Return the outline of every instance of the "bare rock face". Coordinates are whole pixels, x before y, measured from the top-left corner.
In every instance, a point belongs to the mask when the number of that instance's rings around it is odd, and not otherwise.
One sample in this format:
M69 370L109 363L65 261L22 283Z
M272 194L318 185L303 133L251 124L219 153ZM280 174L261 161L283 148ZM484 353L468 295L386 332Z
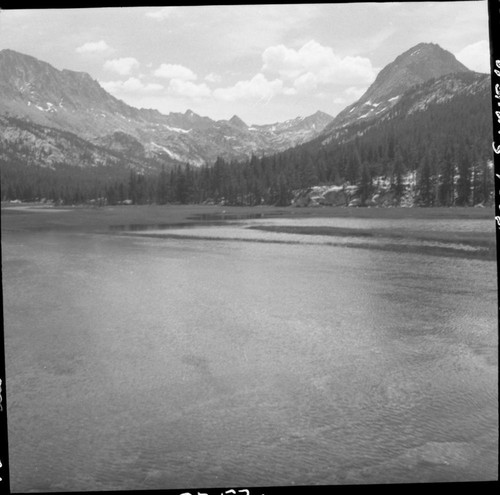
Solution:
M346 192L340 187L330 187L323 195L326 204L333 206L345 206L348 202L348 196Z
M402 54L380 71L375 81L359 101L364 102L369 100L376 101L401 94L413 86L420 84L430 79L437 78L451 73L470 72L470 70L457 60L454 55L443 49L439 45L431 43L421 43Z
M349 106L337 115L333 121L326 127L324 133L326 134L350 124L360 119L368 119L380 116L394 105L406 91L413 87L432 79L439 78L448 74L463 73L468 73L472 72L457 60L453 54L443 49L439 45L431 43L421 43L402 54L380 71L373 83L357 102Z
M343 186L317 186L305 189L294 191L294 196L292 201L292 205L297 207L326 206L348 206L355 196L357 192L357 187L345 185Z
M112 134L105 136L95 141L100 145L112 151L113 151L139 157L145 155L145 148L137 139L130 135L119 131L117 131Z
M236 127L237 128L243 130L247 130L248 128L247 124L241 119L236 115L235 115L229 120L229 124Z

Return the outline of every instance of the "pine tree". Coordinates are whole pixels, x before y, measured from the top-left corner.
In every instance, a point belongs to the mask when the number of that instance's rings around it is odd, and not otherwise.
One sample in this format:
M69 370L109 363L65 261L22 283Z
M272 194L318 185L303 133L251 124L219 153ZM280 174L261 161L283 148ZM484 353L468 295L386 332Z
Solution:
M439 198L440 205L445 206L452 206L454 203L455 185L454 181L455 169L452 154L450 147L447 147L440 160L440 175Z
M161 171L158 178L157 193L157 197L156 201L162 205L167 203L168 195L168 186L167 175L164 164L162 164Z
M129 199L131 199L134 204L137 204L138 199L137 188L137 176L136 172L132 169L130 171L128 186L128 195Z
M367 162L363 162L361 166L361 176L359 189L360 195L361 205L365 206L368 199L372 191L372 180L369 167Z
M417 200L420 206L428 207L433 205L433 186L432 182L431 173L430 158L428 153L425 153L421 161L419 169L417 176L418 177L417 184Z
M457 181L457 195L456 204L459 206L466 206L469 204L469 200L471 189L471 171L469 155L466 149L462 145L460 155L458 160L458 169L459 177Z
M188 193L186 177L185 173L178 167L176 175L175 194L177 201L183 204L187 204Z
M398 147L394 156L392 175L392 185L395 195L396 202L399 203L404 193L405 188L403 179L404 169L403 159L401 151Z

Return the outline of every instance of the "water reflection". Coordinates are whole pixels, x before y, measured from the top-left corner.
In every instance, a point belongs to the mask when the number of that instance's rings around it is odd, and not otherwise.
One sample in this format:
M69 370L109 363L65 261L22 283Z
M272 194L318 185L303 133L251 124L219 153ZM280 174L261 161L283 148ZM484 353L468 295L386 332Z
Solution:
M132 224L110 225L109 228L112 231L140 231L165 230L179 228L196 228L202 226L218 226L236 224L240 224L242 220L262 219L282 216L285 212L280 211L263 213L251 213L241 214L227 213L223 212L212 214L198 214L188 217L189 222L168 223L150 224Z
M210 221L196 222L161 223L157 224L132 224L110 225L109 228L110 231L130 231L134 232L163 230L180 229L196 228L201 225L206 226L220 226L230 224L232 223L224 220L214 220L216 219Z

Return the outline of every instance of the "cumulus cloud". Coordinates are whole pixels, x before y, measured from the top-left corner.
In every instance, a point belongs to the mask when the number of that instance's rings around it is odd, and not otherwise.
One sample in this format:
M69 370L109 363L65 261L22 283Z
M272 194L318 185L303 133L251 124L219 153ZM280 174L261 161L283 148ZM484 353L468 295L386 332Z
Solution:
M456 54L456 58L468 68L477 72L490 73L490 49L488 41L482 39L481 41L471 44L462 49L459 53Z
M233 101L243 99L269 100L275 96L284 92L285 89L282 81L278 79L268 80L263 74L259 73L250 80L239 81L234 85L230 87L216 89L213 93L214 97L220 100L229 101Z
M126 93L145 92L147 93L160 91L165 88L160 84L152 83L144 83L136 78L132 77L124 81L116 81L100 82L101 86L106 90L111 93Z
M196 80L197 78L196 74L190 69L184 66L176 64L161 64L159 68L154 71L154 75L158 77L169 79L176 79L185 81L189 81Z
M135 58L131 57L127 57L123 58L116 59L105 61L104 67L105 69L113 71L121 75L129 75L133 69L139 67L139 62Z
M281 45L269 47L263 52L263 71L278 74L285 80L295 80L298 88L314 88L320 84L340 84L371 83L375 78L376 72L369 59L357 56L351 56L341 57L335 54L331 48L323 46L312 39L297 50Z
M113 49L103 40L95 42L88 42L76 48L76 52L81 53L96 53L110 51Z
M190 98L205 98L211 95L211 91L205 83L197 84L187 80L179 79L171 79L168 88L169 93L176 96L180 96Z
M318 85L318 79L316 75L311 72L306 72L298 77L294 82L294 87L298 93L304 93L312 91L316 89Z

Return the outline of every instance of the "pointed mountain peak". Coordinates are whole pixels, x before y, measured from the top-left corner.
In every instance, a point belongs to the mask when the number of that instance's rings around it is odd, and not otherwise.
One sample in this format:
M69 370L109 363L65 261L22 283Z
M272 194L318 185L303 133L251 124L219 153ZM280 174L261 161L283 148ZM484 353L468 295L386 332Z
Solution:
M209 117L203 116L197 113L190 109L188 109L183 113L185 114L177 114L182 116L187 119L191 122L199 122L212 121Z
M236 115L233 115L229 121L230 124L238 128L247 129L248 127L246 123L240 118Z
M468 68L458 61L453 54L434 43L420 43L401 54L397 58L382 69L377 76L375 81L361 98L360 102L368 101L377 102L384 98L398 96L411 87L431 79L443 76L451 73L468 72Z
M0 101L3 100L4 105L15 108L15 115L22 115L25 107L30 107L28 114L44 125L49 121L53 122L59 119L58 114L66 112L82 111L86 113L97 112L101 114L124 112L128 117L138 111L106 92L89 74L65 69L60 70L48 63L31 56L7 49L0 52ZM37 116L32 112L38 112Z
M439 73L435 76L434 74L432 77L438 77L449 73L462 72L466 72L470 70L456 59L454 55L437 44L433 43L419 43L397 57L393 63L401 63L407 66L413 66L418 65L418 61L423 61L422 65L418 67L412 67L416 72L423 71L422 75L424 78L426 70ZM439 68L435 67L436 62L440 62L443 66Z
M434 43L420 43L400 54L379 72L375 80L360 99L340 112L326 129L327 131L333 128L341 127L362 118L370 118L370 116L375 115L385 106L394 104L400 96L411 88L432 79L441 77L449 74L471 72L468 68L458 61L453 54Z
M333 120L332 116L322 111L318 111L306 117L294 119L296 124L305 127L310 127L318 130L323 128L327 125Z
M321 111L322 110L318 110L312 115L317 116L331 116L325 112Z
M325 112L319 110L315 112L315 113L308 117L309 118L313 118L317 120L324 120L326 121L334 119L332 118L334 117Z

